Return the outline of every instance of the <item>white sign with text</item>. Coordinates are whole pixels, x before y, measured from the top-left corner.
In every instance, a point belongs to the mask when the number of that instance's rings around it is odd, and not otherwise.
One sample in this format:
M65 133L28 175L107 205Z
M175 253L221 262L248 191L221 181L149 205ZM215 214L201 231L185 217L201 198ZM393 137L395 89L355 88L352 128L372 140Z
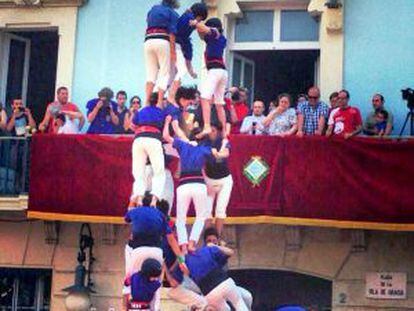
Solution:
M407 273L390 273L382 272L380 273L366 273L366 297L372 299L407 299Z

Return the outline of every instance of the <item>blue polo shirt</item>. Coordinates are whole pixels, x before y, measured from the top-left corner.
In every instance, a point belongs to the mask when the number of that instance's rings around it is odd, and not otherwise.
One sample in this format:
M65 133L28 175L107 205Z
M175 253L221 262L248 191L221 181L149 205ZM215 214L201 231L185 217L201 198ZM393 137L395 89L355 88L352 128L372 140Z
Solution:
M153 299L157 290L161 287L161 283L158 281L151 281L147 278L143 276L140 272L131 275L131 296L133 301L136 302L150 303Z
M193 54L193 49L191 39L191 35L195 28L195 27L190 26L189 22L195 19L194 15L191 11L187 11L183 14L182 14L178 20L177 27L176 42L180 45L186 60L192 60Z
M114 134L116 131L116 126L112 123L110 114L108 110L102 107L99 111L95 118L90 125L87 131L88 134ZM91 113L96 106L100 99L96 98L89 101L86 106L87 110L87 116ZM112 101L110 103L114 112L116 112L117 106L116 102Z
M230 175L230 172L228 164L228 159L224 158L225 159L217 159L214 157L209 157L206 163L205 172L208 177L212 179L219 179L224 178ZM219 150L221 149L223 141L221 137L213 141L209 139L206 139L201 143L205 146ZM230 150L230 143L227 143L226 147Z
M204 295L206 295L219 284L229 278L228 277L225 267L228 261L228 257L216 246L205 246L198 249L193 253L190 253L185 256L185 262L190 272L191 279L197 284ZM173 273L173 277L179 282L182 282L183 277L181 271L176 268Z
M149 137L156 138L161 140L164 123L166 115L164 111L156 106L147 106L140 110L135 113L132 121L134 125L138 126L149 126L158 129L157 133L152 132L148 132L138 133L135 137Z
M168 33L177 34L177 24L179 17L178 13L175 10L168 6L160 4L161 5L156 5L152 7L147 16L147 22L148 28L161 28L167 30Z
M136 243L134 243L134 247L149 246L160 247L161 245L162 238L167 235L172 233L171 229L164 214L161 213L157 208L151 207L137 207L127 212L125 216L125 221L131 224L131 228L133 239Z
M212 156L211 148L203 145L194 146L176 137L173 142L173 146L178 152L180 156L181 172L180 185L188 183L204 183L204 179L202 175L202 170L205 164L207 159Z
M204 40L206 43L205 57L206 61L207 69L217 68L221 68L225 69L224 63L220 67L216 62L214 68L210 63L211 60L219 60L223 61L223 57L225 49L227 45L227 40L218 30L214 28L210 28L210 33L204 36Z

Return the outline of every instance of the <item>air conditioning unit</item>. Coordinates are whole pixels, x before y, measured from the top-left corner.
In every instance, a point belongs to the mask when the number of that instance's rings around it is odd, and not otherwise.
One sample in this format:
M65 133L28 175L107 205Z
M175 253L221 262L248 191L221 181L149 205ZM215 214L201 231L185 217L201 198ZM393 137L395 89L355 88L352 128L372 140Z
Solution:
M42 1L43 0L14 0L15 4L19 6L40 6Z

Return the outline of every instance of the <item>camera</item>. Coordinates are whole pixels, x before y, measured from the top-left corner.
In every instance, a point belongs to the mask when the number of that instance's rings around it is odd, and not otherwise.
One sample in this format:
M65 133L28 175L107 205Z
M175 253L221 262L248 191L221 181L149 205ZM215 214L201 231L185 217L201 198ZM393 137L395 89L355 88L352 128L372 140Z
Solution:
M19 107L18 110L20 112L25 112L25 108L23 107Z
M233 102L239 102L240 100L240 93L239 91L235 91L233 94L232 92L231 99Z
M401 90L402 94L402 96L403 100L407 101L407 105L409 109L414 109L414 90L410 88L406 88L408 89Z

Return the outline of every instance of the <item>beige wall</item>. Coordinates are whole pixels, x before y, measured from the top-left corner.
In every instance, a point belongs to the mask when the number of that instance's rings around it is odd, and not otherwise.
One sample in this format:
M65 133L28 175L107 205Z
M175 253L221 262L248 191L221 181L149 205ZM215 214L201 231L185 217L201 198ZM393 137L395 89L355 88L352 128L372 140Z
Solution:
M231 269L242 269L253 268L293 271L333 280L333 302L334 310L384 310L391 307L397 310L414 310L414 244L413 233L368 232L368 249L364 252L352 252L351 231L347 230L308 228L297 229L290 227L271 225L249 225L245 226L230 227L226 228L226 238L237 247L237 254L231 261ZM52 310L63 310L64 293L60 289L72 285L78 245L79 224L61 223L59 245L46 245L43 221L18 223L0 222L0 266L29 267L49 267L53 269ZM120 311L121 287L124 271L123 262L123 254L124 242L128 234L126 226L116 226L116 245L107 245L103 243L104 225L93 225L92 229L96 244L94 252L97 260L92 277L96 287L97 294L93 296L93 302L98 311L107 310L112 307ZM399 272L408 272L408 299L403 301L377 301L364 298L365 272L376 272L374 271ZM164 310L182 310L182 308L164 299ZM288 247L292 242L292 236L300 237L292 243L298 243L299 247ZM347 299L345 304L340 304L339 297L345 294Z
M59 36L59 45L57 70L56 87L62 86L66 86L71 90L72 86L75 46L75 40L78 6L72 6L70 7L63 7L7 8L0 9L0 30L21 30L28 29L32 30L57 29Z

